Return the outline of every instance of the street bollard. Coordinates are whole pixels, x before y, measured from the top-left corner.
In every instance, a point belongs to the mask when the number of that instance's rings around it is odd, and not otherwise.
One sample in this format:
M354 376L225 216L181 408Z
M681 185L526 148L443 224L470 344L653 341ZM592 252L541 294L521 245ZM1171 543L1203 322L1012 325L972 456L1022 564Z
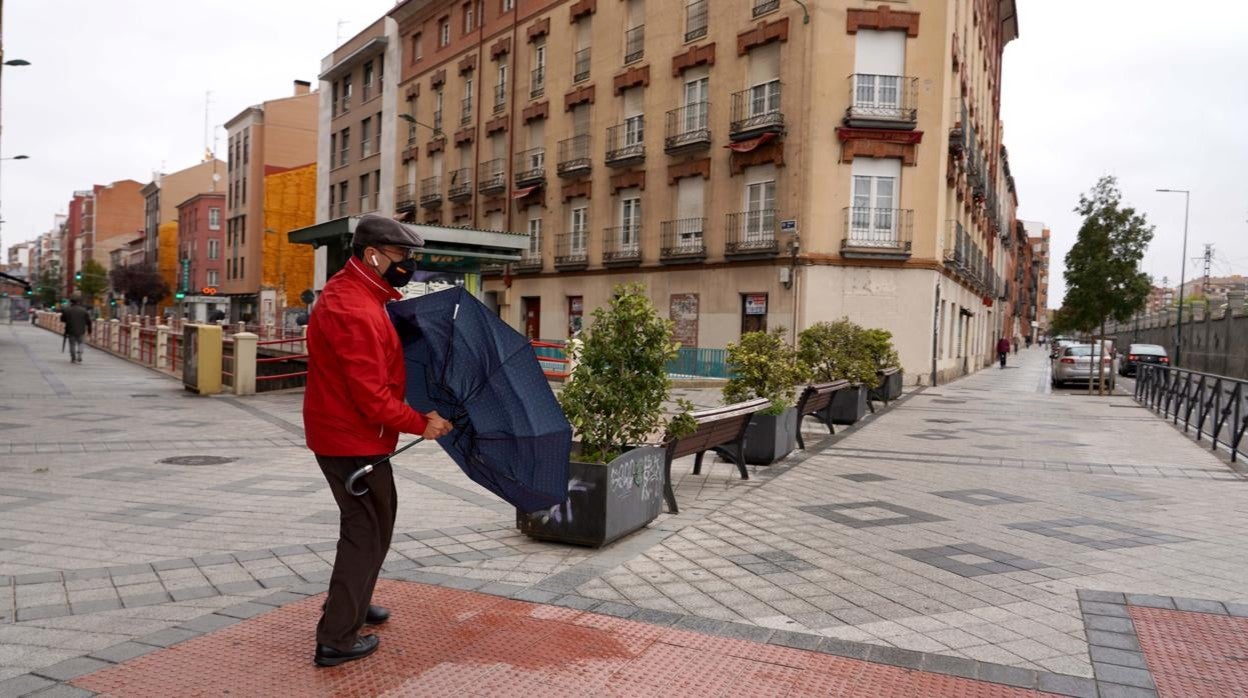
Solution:
M256 391L257 359L257 345L259 338L255 333L243 332L234 335L233 384L235 395L253 395Z
M170 327L162 324L157 326L156 331L156 342L154 363L155 368L160 369L171 369L173 364L169 361Z
M115 318L109 321L109 339L108 350L115 354L120 353L120 329L121 321Z
M137 321L132 321L130 326L129 357L131 361L140 362L141 358L142 341L141 324Z

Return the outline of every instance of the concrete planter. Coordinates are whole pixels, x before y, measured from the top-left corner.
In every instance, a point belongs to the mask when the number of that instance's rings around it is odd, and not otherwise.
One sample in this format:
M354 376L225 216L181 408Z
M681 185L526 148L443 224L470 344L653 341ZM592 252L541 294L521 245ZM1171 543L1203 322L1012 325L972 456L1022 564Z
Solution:
M890 402L902 396L903 388L903 375L900 369L888 369L877 374L879 378L879 384L870 391L870 399L876 401Z
M830 423L840 425L851 425L862 419L867 414L868 408L867 402L868 390L863 386L852 386L835 393L831 402L826 410L825 415Z
M744 446L744 455L746 463L756 465L770 465L787 457L796 447L796 440L798 421L796 408L790 408L780 415L755 414L746 430Z
M517 525L521 532L536 539L599 547L606 545L646 526L658 516L663 499L665 452L663 448L647 446L630 450L605 465L581 462L574 459L569 462L568 499L562 504L545 511L528 514L517 512Z

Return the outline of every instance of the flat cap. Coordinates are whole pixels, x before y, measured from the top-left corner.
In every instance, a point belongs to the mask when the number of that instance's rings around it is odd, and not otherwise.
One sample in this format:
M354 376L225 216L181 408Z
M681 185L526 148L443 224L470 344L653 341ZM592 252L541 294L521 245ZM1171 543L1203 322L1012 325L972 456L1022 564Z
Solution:
M359 219L351 241L353 246L368 246L389 245L413 248L424 247L424 241L414 228L384 216L373 214L366 214Z

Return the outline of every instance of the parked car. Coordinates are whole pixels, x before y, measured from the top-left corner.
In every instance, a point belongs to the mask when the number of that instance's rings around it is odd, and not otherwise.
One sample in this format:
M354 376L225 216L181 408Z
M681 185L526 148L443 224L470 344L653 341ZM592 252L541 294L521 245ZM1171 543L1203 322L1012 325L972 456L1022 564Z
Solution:
M1055 360L1059 358L1066 347L1078 345L1078 341L1070 338L1062 337L1058 337L1053 339L1050 346L1050 358Z
M1119 370L1121 376L1136 376L1138 364L1150 364L1169 365L1170 361L1166 350L1163 346L1148 344L1130 344L1125 358L1121 363Z
M1097 348L1086 343L1063 347L1059 358L1052 364L1051 387L1059 387L1068 383L1087 383L1095 381L1100 371L1094 360L1094 355L1098 353ZM1107 387L1112 391L1116 385L1114 366L1114 361L1107 347L1100 349L1100 359L1104 366L1103 374Z

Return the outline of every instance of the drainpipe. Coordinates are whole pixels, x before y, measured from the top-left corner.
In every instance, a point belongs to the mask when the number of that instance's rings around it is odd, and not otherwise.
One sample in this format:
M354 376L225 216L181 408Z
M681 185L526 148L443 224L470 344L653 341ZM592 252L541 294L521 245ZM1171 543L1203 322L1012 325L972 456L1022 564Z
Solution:
M939 349L940 318L941 304L941 288L940 279L938 276L935 292L934 318L933 321L933 336L931 370L930 385L935 387L937 384Z

